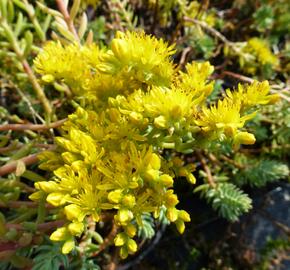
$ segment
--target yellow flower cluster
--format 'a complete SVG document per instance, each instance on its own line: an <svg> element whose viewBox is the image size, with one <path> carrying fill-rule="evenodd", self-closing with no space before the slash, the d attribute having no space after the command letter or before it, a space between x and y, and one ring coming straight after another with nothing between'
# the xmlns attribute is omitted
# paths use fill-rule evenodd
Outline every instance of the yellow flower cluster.
<svg viewBox="0 0 290 270"><path fill-rule="evenodd" d="M274 103L279 100L279 94L277 94L269 95L269 90L270 90L268 81L266 81L259 83L255 81L255 82L250 85L247 85L247 86L239 84L238 87L237 91L233 92L228 89L226 92L227 93L227 97L233 100L240 100L242 111L245 111L256 105L262 105Z"/></svg>
<svg viewBox="0 0 290 270"><path fill-rule="evenodd" d="M132 32L128 32L124 33L118 32L115 38L112 40L110 48L102 50L95 45L88 45L80 46L76 44L63 46L58 42L50 42L44 47L43 52L38 55L34 62L36 72L42 75L42 79L46 82L53 82L54 80L63 81L71 87L74 94L81 96L90 95L94 95L101 99L106 99L111 96L114 96L121 92L129 92L135 89L147 87L149 85L165 86L169 87L171 83L175 69L170 57L175 51L173 46L168 46L163 40L159 40L142 32L138 33Z"/></svg>
<svg viewBox="0 0 290 270"><path fill-rule="evenodd" d="M274 67L278 65L279 64L279 60L278 59L271 51L268 44L265 40L258 38L255 38L255 37L248 40L245 47L243 48L243 52L247 54L249 54L254 57L254 59L250 59L250 61L245 61L243 69L248 73L251 74L256 74L257 70L259 70L261 66L270 65L268 66Z"/></svg>
<svg viewBox="0 0 290 270"><path fill-rule="evenodd" d="M59 42L54 42L50 41L44 47L42 53L38 55L34 62L36 72L43 75L42 80L48 83L55 81L63 81L72 87L74 94L82 95L84 91L88 92L91 90L86 87L89 81L93 80L95 71L95 65L99 62L99 58L102 53L100 49L95 45L81 46L77 44L72 44L64 46Z"/></svg>
<svg viewBox="0 0 290 270"><path fill-rule="evenodd" d="M170 18L172 15L172 10L177 10L177 15L180 19L185 16L192 18L196 18L205 22L212 27L216 22L217 18L215 12L212 10L204 10L199 2L199 1L176 0L145 0L146 4L148 4L149 8L154 10L158 6L158 11L159 21L161 25L165 25L170 22Z"/></svg>
<svg viewBox="0 0 290 270"><path fill-rule="evenodd" d="M43 169L53 170L54 178L50 181L36 182L35 187L40 190L29 197L35 201L46 195L46 201L56 207L63 207L63 212L68 221L66 225L58 229L51 235L51 239L57 241L64 241L63 252L68 254L74 246L74 237L79 236L85 231L86 217L92 217L95 222L102 220L102 213L109 210L115 210L114 222L124 230L116 236L115 244L121 247L120 255L124 258L129 254L136 252L137 246L133 238L136 234L137 226L142 226L142 213L153 213L157 218L162 207L167 207L166 215L170 222L174 222L181 234L184 230L184 222L190 221L189 215L185 211L176 209L178 200L173 191L173 174L164 173L161 164L165 162L159 153L153 153L153 147L143 144L139 146L132 141L124 139L120 145L121 138L116 138L118 131L114 134L110 134L112 130L105 130L95 125L98 121L94 111L86 111L79 107L75 115L71 116L64 128L67 132L65 136L56 138L56 143L59 147L57 152L46 152L39 158L44 162L39 166ZM90 125L84 125L90 119L94 122Z"/></svg>
<svg viewBox="0 0 290 270"><path fill-rule="evenodd" d="M140 83L144 83L148 85L156 85L169 86L174 72L174 68L169 57L175 53L174 46L169 46L162 40L157 40L155 37L147 35L143 32L139 33L131 32L124 33L118 32L111 44L111 49L103 58L105 63L99 67L103 71L114 75L118 73L123 73L126 80L132 76Z"/></svg>
<svg viewBox="0 0 290 270"><path fill-rule="evenodd" d="M40 157L42 162L40 168L54 172L51 181L36 182L35 186L38 191L29 197L33 200L45 199L59 210L59 215L67 218L67 223L52 233L51 240L64 242L62 252L69 253L74 247L76 238L86 232L89 218L97 222L101 221L106 213L112 213L119 232L114 240L115 245L120 247L120 256L124 258L138 250L135 237L137 229L142 226L142 215L151 213L156 219L164 208L167 220L174 223L181 234L185 228L184 223L191 221L187 212L176 208L179 201L173 189L173 185L175 177L185 177L190 183L195 184L193 164L186 164L176 156L164 158L162 154L163 149L172 149L172 153L190 153L209 142L229 140L236 144L252 144L255 140L254 135L242 130L246 121L255 115L247 111L256 105L270 103L276 98L268 94L269 84L256 82L246 87L240 86L236 92L227 91L227 96L208 108L206 100L213 89L213 82L209 82L208 77L213 71L213 67L208 63L189 63L184 71L176 70L170 58L174 51L172 46L143 33L119 33L112 41L110 48L101 50L95 45L83 46L73 44L64 47L58 43L49 43L35 61L36 69L46 81L61 80L68 84L77 96L93 95L97 101L86 107L79 106L63 126L63 135L55 139L58 149L43 153Z"/></svg>

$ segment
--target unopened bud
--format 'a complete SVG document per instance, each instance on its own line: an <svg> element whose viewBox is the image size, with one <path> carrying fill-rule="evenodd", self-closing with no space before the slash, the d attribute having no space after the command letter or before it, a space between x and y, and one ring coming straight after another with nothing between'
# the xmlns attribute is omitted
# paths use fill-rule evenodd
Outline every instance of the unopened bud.
<svg viewBox="0 0 290 270"><path fill-rule="evenodd" d="M166 128L167 124L167 121L165 117L161 115L161 116L155 118L154 120L154 124L157 128L161 128L162 129Z"/></svg>
<svg viewBox="0 0 290 270"><path fill-rule="evenodd" d="M246 132L241 132L237 134L234 139L235 143L240 144L245 144L249 145L254 144L256 140L254 135L250 133Z"/></svg>
<svg viewBox="0 0 290 270"><path fill-rule="evenodd" d="M167 187L172 187L174 182L172 177L171 176L167 174L164 174L159 177L161 178L159 178L162 183Z"/></svg>
<svg viewBox="0 0 290 270"><path fill-rule="evenodd" d="M48 75L43 75L41 78L42 81L48 83L52 83L55 79L53 75L47 74Z"/></svg>
<svg viewBox="0 0 290 270"><path fill-rule="evenodd" d="M160 158L157 154L153 153L151 156L150 160L150 164L153 169L155 170L159 170L161 166L161 162Z"/></svg>
<svg viewBox="0 0 290 270"><path fill-rule="evenodd" d="M113 39L111 43L112 49L112 50L114 54L120 61L124 61L127 58L128 54L128 43L124 40L116 38L114 39Z"/></svg>
<svg viewBox="0 0 290 270"><path fill-rule="evenodd" d="M178 210L175 208L168 208L166 214L166 216L170 222L175 222L178 218Z"/></svg>

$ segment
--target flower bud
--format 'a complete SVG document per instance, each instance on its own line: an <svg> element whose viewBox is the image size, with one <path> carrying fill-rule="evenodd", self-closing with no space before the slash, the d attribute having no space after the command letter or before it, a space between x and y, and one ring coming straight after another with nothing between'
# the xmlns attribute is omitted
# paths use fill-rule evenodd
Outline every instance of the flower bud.
<svg viewBox="0 0 290 270"><path fill-rule="evenodd" d="M150 158L150 162L149 163L151 167L155 170L159 170L161 166L161 162L160 158L157 154L153 153Z"/></svg>
<svg viewBox="0 0 290 270"><path fill-rule="evenodd" d="M159 180L167 187L172 187L174 182L171 176L167 174L164 174L160 176Z"/></svg>
<svg viewBox="0 0 290 270"><path fill-rule="evenodd" d="M51 193L58 190L58 184L54 181L40 181L35 183L35 187L38 189L40 189L47 193Z"/></svg>
<svg viewBox="0 0 290 270"><path fill-rule="evenodd" d="M63 203L64 194L59 192L52 192L54 193L50 193L47 197L47 199L46 199L48 203L52 204L52 205L57 207L58 206L62 205L64 202Z"/></svg>
<svg viewBox="0 0 290 270"><path fill-rule="evenodd" d="M127 243L127 248L129 253L131 253L131 254L136 252L137 250L137 246L136 242L132 239L129 239Z"/></svg>
<svg viewBox="0 0 290 270"><path fill-rule="evenodd" d="M125 224L133 218L133 214L130 210L126 209L119 209L117 216L117 218L121 224Z"/></svg>
<svg viewBox="0 0 290 270"><path fill-rule="evenodd" d="M180 210L178 214L178 218L184 221L185 222L189 222L191 221L190 216L185 210Z"/></svg>
<svg viewBox="0 0 290 270"><path fill-rule="evenodd" d="M82 221L83 216L81 208L77 205L75 204L71 204L66 206L65 205L64 210L65 214L68 220L72 220L70 221L77 220Z"/></svg>
<svg viewBox="0 0 290 270"><path fill-rule="evenodd" d="M189 183L194 184L196 183L196 179L194 175L190 173L188 174L187 174L186 178Z"/></svg>
<svg viewBox="0 0 290 270"><path fill-rule="evenodd" d="M74 239L71 239L67 240L64 244L62 248L62 252L63 254L67 254L74 249L75 245Z"/></svg>
<svg viewBox="0 0 290 270"><path fill-rule="evenodd" d="M70 235L67 228L66 227L63 227L59 228L50 235L50 240L55 241L63 241L67 239Z"/></svg>
<svg viewBox="0 0 290 270"><path fill-rule="evenodd" d="M143 118L142 114L135 112L131 112L129 115L129 117L132 123L135 124L140 124L143 119Z"/></svg>
<svg viewBox="0 0 290 270"><path fill-rule="evenodd" d="M136 203L135 197L133 195L127 194L129 195L125 195L122 200L122 204L127 207L129 208L133 208Z"/></svg>
<svg viewBox="0 0 290 270"><path fill-rule="evenodd" d="M183 233L185 229L185 225L183 221L179 219L177 220L176 220L175 224L177 229L180 234L184 234Z"/></svg>
<svg viewBox="0 0 290 270"><path fill-rule="evenodd" d="M41 199L46 194L42 191L37 191L33 193L29 196L29 199L33 201L37 201Z"/></svg>
<svg viewBox="0 0 290 270"><path fill-rule="evenodd" d="M128 43L124 40L116 38L112 40L111 44L112 50L117 59L121 61L126 61L126 59L128 56L128 51L129 53L128 47Z"/></svg>
<svg viewBox="0 0 290 270"><path fill-rule="evenodd" d="M45 75L44 74L41 78L42 81L46 83L52 83L55 79L53 75L49 74Z"/></svg>
<svg viewBox="0 0 290 270"><path fill-rule="evenodd" d="M135 225L134 225L130 223L125 227L125 231L129 237L134 237L136 234L137 229L136 229Z"/></svg>
<svg viewBox="0 0 290 270"><path fill-rule="evenodd" d="M68 225L68 229L72 235L76 235L78 236L83 232L84 228L84 224L81 222L74 222Z"/></svg>
<svg viewBox="0 0 290 270"><path fill-rule="evenodd" d="M122 190L120 189L116 189L118 190L111 191L108 195L108 200L114 203L119 203L120 199L121 201L122 194Z"/></svg>
<svg viewBox="0 0 290 270"><path fill-rule="evenodd" d="M158 179L159 177L159 172L158 170L150 169L145 172L145 176L146 180L150 181L154 181Z"/></svg>
<svg viewBox="0 0 290 270"><path fill-rule="evenodd" d="M254 135L250 133L246 132L241 132L239 133L235 136L234 140L236 144L245 144L249 145L254 144L256 140Z"/></svg>
<svg viewBox="0 0 290 270"><path fill-rule="evenodd" d="M165 199L165 203L166 207L173 207L177 204L178 204L179 201L176 194L173 194L173 190L169 190L166 192Z"/></svg>
<svg viewBox="0 0 290 270"><path fill-rule="evenodd" d="M154 121L154 125L158 128L159 128L163 129L167 127L167 121L165 117L161 115L161 116L155 118Z"/></svg>
<svg viewBox="0 0 290 270"><path fill-rule="evenodd" d="M126 259L128 256L128 251L126 246L122 246L120 250L120 254L119 252L121 258L124 259Z"/></svg>
<svg viewBox="0 0 290 270"><path fill-rule="evenodd" d="M168 208L166 214L166 216L170 222L175 222L178 218L178 210L175 208Z"/></svg>
<svg viewBox="0 0 290 270"><path fill-rule="evenodd" d="M184 167L183 167L179 169L178 172L178 176L180 176L185 177L189 174L187 169Z"/></svg>
<svg viewBox="0 0 290 270"><path fill-rule="evenodd" d="M128 236L124 233L118 233L114 239L114 242L115 246L122 246L127 242Z"/></svg>

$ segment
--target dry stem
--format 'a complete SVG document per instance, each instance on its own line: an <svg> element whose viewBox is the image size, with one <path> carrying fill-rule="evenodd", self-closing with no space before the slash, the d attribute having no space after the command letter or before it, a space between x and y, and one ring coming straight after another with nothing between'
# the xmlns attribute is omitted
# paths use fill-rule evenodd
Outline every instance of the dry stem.
<svg viewBox="0 0 290 270"><path fill-rule="evenodd" d="M112 228L110 232L104 240L102 244L100 245L99 250L93 253L92 253L91 257L94 257L98 255L111 244L116 235L118 231L118 226L114 223L113 222Z"/></svg>
<svg viewBox="0 0 290 270"><path fill-rule="evenodd" d="M236 168L241 169L245 169L245 166L244 166L240 164L228 157L224 155L221 155L220 158L235 166Z"/></svg>
<svg viewBox="0 0 290 270"><path fill-rule="evenodd" d="M117 269L118 261L118 250L119 249L115 248L112 258L112 260L108 266L107 265L106 270L115 270Z"/></svg>
<svg viewBox="0 0 290 270"><path fill-rule="evenodd" d="M216 186L216 184L213 178L210 168L207 166L205 158L203 157L201 153L197 152L196 153L200 161L203 168L206 173L209 185L213 188L217 187Z"/></svg>
<svg viewBox="0 0 290 270"><path fill-rule="evenodd" d="M54 128L60 127L67 119L63 119L49 124L11 124L1 125L0 127L0 131L5 131L9 130L18 131L30 130L35 131L41 131L49 129Z"/></svg>
<svg viewBox="0 0 290 270"><path fill-rule="evenodd" d="M186 22L189 22L194 23L198 25L203 28L214 36L221 40L224 43L234 51L238 54L242 54L241 53L235 46L234 43L229 40L223 35L218 31L210 26L206 23L202 21L195 19L187 17L185 17L182 19Z"/></svg>

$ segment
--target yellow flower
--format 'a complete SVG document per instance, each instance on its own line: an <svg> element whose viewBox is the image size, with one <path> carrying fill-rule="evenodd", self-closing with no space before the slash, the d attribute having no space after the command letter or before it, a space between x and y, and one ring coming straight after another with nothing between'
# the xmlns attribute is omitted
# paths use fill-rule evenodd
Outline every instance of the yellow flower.
<svg viewBox="0 0 290 270"><path fill-rule="evenodd" d="M186 64L186 73L180 71L178 75L177 79L175 83L176 87L187 93L192 95L196 98L202 96L203 98L202 100L209 96L213 89L213 82L208 84L208 78L214 70L213 66L211 66L209 62L194 62Z"/></svg>
<svg viewBox="0 0 290 270"><path fill-rule="evenodd" d="M118 233L114 239L114 242L116 246L122 246L127 242L128 236L124 233L119 233L119 235Z"/></svg>
<svg viewBox="0 0 290 270"><path fill-rule="evenodd" d="M120 113L126 116L129 116L129 121L135 123L136 122L140 129L145 129L150 125L152 125L158 129L167 129L171 135L175 131L187 130L191 124L195 126L194 122L197 112L197 106L200 101L199 97L195 98L196 93L190 91L186 92L182 88L175 87L171 89L158 87L153 87L146 93L138 90L129 95L127 98L123 96L117 96L114 100L112 97L109 101L111 105L119 109ZM141 115L138 120L135 119L131 121L133 115Z"/></svg>
<svg viewBox="0 0 290 270"><path fill-rule="evenodd" d="M264 81L260 83L261 82L254 81L252 84L248 85L241 85L240 83L237 90L232 92L233 91L227 90L226 93L228 98L234 101L234 100L238 100L241 102L241 106L243 111L255 106L259 105L263 105L276 102L276 101L280 99L278 94L274 94L270 95L269 94L270 89L268 81Z"/></svg>
<svg viewBox="0 0 290 270"><path fill-rule="evenodd" d="M240 113L241 107L240 101L236 102L230 99L218 100L217 105L213 105L209 108L203 107L200 117L201 118L195 122L201 127L203 131L208 132L219 132L224 134L228 137L233 137L237 132L237 130L243 127L246 121L254 117L255 114L251 114L243 116L242 117Z"/></svg>
<svg viewBox="0 0 290 270"><path fill-rule="evenodd" d="M269 47L269 46L265 40L257 38L254 37L254 38L249 39L246 46L244 50L256 56L257 62L263 65L268 64L274 65L278 64L278 60L276 56L272 53Z"/></svg>
<svg viewBox="0 0 290 270"><path fill-rule="evenodd" d="M62 46L60 42L49 42L44 46L43 50L37 57L34 61L35 68L36 72L46 76L50 76L56 80L60 80L65 79L66 82L73 83L79 85L83 77L86 76L85 72L88 71L86 64L80 57L80 49L79 45L74 44L64 47Z"/></svg>
<svg viewBox="0 0 290 270"><path fill-rule="evenodd" d="M195 117L196 111L196 101L193 94L184 92L182 89L178 88L168 89L155 87L150 90L144 97L143 102L144 110L144 114L149 117L156 119L157 123L160 122L160 117L163 117L164 125L167 128L171 127L175 122L186 122L190 121Z"/></svg>
<svg viewBox="0 0 290 270"><path fill-rule="evenodd" d="M101 209L103 206L102 202L106 202L106 192L104 191L93 190L93 187L90 185L84 185L82 189L84 190L81 192L75 197L71 199L71 202L79 206L80 211L78 215L78 221L82 221L85 216L92 216L93 218L96 222L100 220L100 217ZM105 209L108 209L107 205L104 205ZM111 205L111 208L113 208L113 205Z"/></svg>
<svg viewBox="0 0 290 270"><path fill-rule="evenodd" d="M254 37L254 38L249 39L245 45L242 50L242 55L240 55L240 64L243 70L250 74L256 74L257 71L261 70L265 66L269 66L272 68L276 68L279 64L279 59L272 53L268 44L267 41L259 38Z"/></svg>
<svg viewBox="0 0 290 270"><path fill-rule="evenodd" d="M64 46L59 42L54 42L50 41L45 45L42 52L35 58L34 63L35 71L43 76L43 80L46 82L51 82L55 80L63 81L69 85L74 93L84 95L86 91L91 91L86 86L88 80L92 80L94 75L92 71L99 62L99 56L101 53L100 49L95 45L81 46L77 44L72 44Z"/></svg>
<svg viewBox="0 0 290 270"><path fill-rule="evenodd" d="M116 36L112 41L111 46L111 51L107 51L107 55L103 55L103 63L98 67L101 71L112 74L117 74L120 72L124 72L124 74L128 79L133 76L139 82L141 87L143 82L150 85L160 85L169 86L174 72L174 67L169 57L175 52L173 46L168 46L163 40L159 40L153 36L147 35L143 32L125 32L127 33L118 32Z"/></svg>

